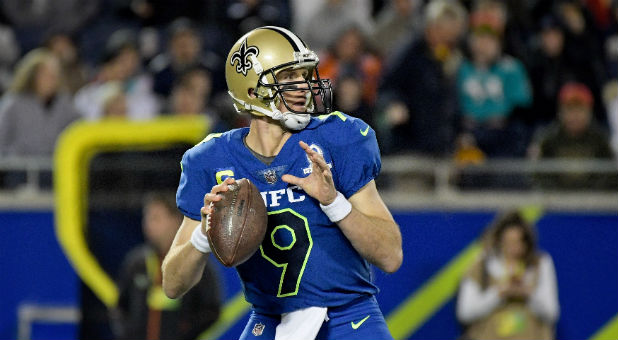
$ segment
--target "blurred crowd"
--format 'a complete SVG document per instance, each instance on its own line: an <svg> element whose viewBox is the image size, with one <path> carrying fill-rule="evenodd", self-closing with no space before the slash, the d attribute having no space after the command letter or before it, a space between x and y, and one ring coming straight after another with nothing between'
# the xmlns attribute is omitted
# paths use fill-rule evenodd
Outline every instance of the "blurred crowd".
<svg viewBox="0 0 618 340"><path fill-rule="evenodd" d="M38 1L2 0L0 10L0 155L52 155L55 138L69 123L77 119L93 120L112 119L146 120L165 115L205 115L211 119L214 132L247 125L248 119L235 113L227 95L223 67L229 48L246 31L266 24L292 28L320 57L320 76L333 80L335 109L360 117L375 127L384 154L407 153L453 159L462 164L475 164L489 158L584 158L613 159L618 151L618 0L314 0L210 0L44 0Z"/></svg>

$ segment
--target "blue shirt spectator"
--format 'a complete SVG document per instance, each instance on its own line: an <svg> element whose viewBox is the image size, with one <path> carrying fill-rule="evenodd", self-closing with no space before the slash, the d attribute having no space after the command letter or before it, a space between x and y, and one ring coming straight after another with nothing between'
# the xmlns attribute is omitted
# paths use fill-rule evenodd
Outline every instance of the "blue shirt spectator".
<svg viewBox="0 0 618 340"><path fill-rule="evenodd" d="M502 56L498 61L486 68L477 67L471 60L464 61L459 69L457 85L460 97L464 117L483 123L493 118L507 118L515 106L528 106L532 101L531 91L526 72L523 66L517 59L507 56Z"/></svg>
<svg viewBox="0 0 618 340"><path fill-rule="evenodd" d="M517 107L526 107L530 105L532 100L530 84L525 69L519 60L502 54L502 30L504 17L492 11L480 9L471 15L471 34L469 40L470 58L464 61L460 67L457 77L457 86L462 114L463 133L458 140L473 138L476 145L489 157L512 157L524 154L526 141L525 135L522 128L510 118L513 112Z"/></svg>

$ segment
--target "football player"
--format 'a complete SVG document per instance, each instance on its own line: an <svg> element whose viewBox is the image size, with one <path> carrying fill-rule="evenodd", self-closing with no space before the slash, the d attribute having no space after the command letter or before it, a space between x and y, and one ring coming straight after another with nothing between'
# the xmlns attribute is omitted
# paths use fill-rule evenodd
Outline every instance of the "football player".
<svg viewBox="0 0 618 340"><path fill-rule="evenodd" d="M225 191L235 178L247 178L259 188L268 211L268 228L262 245L250 259L236 267L242 281L246 300L252 304L252 314L240 339L392 339L374 296L378 288L373 284L371 263L387 273L395 272L402 263L402 243L399 228L377 191L374 180L381 167L380 154L373 129L361 120L339 112L331 112L331 82L318 76L318 56L293 33L280 27L268 26L254 29L239 39L232 48L226 60L226 79L230 95L238 112L252 114L250 127L211 135L185 153L182 160L182 173L177 194L177 204L185 217L163 265L163 289L169 297L179 297L200 280L210 247L201 227L210 212L209 203L221 200L219 193Z"/></svg>

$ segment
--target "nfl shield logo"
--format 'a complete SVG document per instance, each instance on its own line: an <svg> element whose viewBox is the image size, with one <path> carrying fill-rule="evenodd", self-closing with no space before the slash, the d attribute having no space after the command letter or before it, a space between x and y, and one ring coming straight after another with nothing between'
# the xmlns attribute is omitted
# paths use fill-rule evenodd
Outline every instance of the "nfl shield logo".
<svg viewBox="0 0 618 340"><path fill-rule="evenodd" d="M253 330L252 329L252 333L254 336L258 336L262 335L263 331L264 331L265 325L261 323L257 323L256 325L255 323Z"/></svg>
<svg viewBox="0 0 618 340"><path fill-rule="evenodd" d="M273 169L268 169L270 170L266 170L263 174L266 181L270 184L274 184L277 180L277 175L275 170Z"/></svg>

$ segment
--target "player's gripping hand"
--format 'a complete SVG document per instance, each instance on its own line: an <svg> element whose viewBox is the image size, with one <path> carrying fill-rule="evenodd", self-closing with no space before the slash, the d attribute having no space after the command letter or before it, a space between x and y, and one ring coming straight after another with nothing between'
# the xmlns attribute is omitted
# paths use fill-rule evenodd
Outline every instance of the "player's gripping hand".
<svg viewBox="0 0 618 340"><path fill-rule="evenodd" d="M300 148L303 148L312 164L312 172L306 177L302 178L287 174L283 175L281 179L286 182L301 187L307 194L316 199L323 205L328 205L334 201L337 196L337 192L333 180L332 173L323 156L309 147L305 142L301 141L299 142Z"/></svg>
<svg viewBox="0 0 618 340"><path fill-rule="evenodd" d="M235 183L235 178L228 177L220 184L216 185L212 187L211 192L207 193L204 197L204 206L200 209L201 217L201 226L203 234L206 235L207 229L208 228L207 223L208 215L214 210L213 203L219 201L223 198L219 193L229 191L229 185Z"/></svg>

